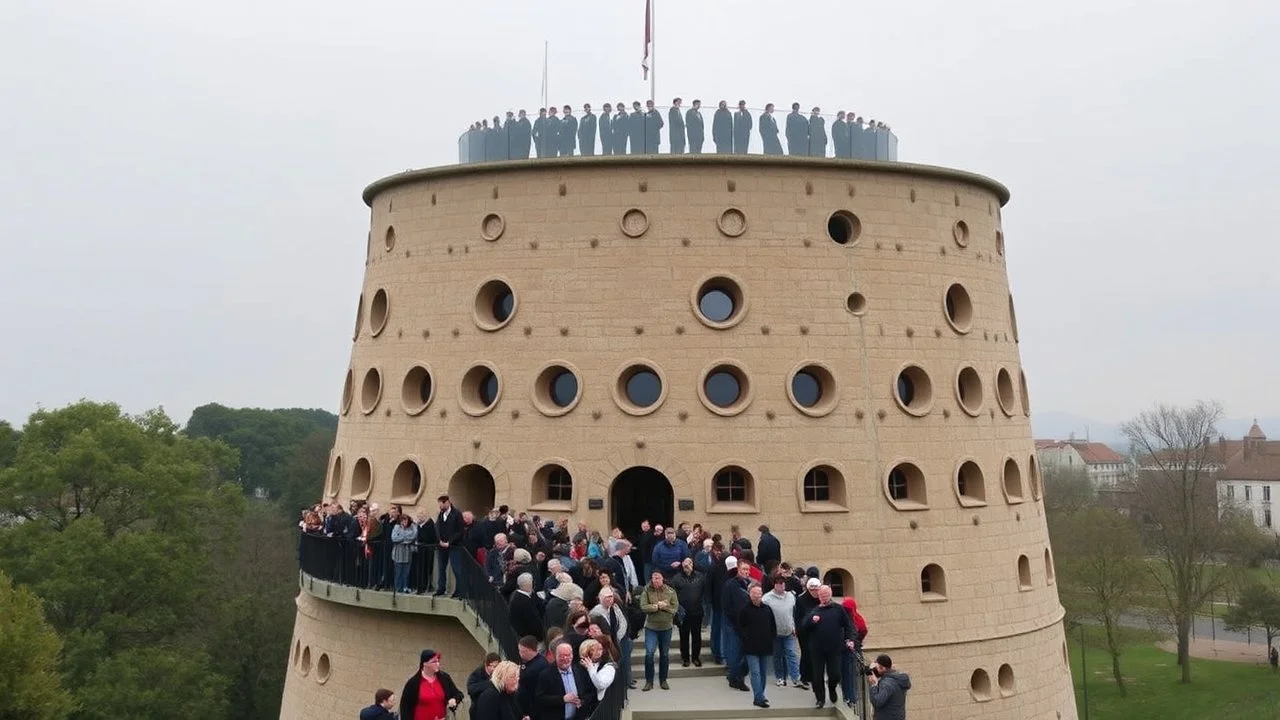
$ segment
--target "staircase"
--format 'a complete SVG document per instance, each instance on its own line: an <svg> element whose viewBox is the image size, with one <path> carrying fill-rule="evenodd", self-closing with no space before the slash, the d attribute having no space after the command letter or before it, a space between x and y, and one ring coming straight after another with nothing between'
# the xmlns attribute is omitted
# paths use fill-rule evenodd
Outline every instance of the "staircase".
<svg viewBox="0 0 1280 720"><path fill-rule="evenodd" d="M770 720L794 720L820 718L851 720L859 717L841 703L831 704L820 710L815 709L813 691L800 690L790 685L779 687L775 686L771 665L766 677L766 698L772 706L766 710L752 705L753 693L729 688L725 678L725 666L716 664L711 660L709 638L704 631L702 667L683 667L680 662L677 637L673 636L668 677L671 690L661 690L656 683L657 661L655 657L655 685L653 690L644 693L639 689L644 683L644 632L634 642L632 656L632 673L638 684L637 689L630 691L627 709L633 720L736 720L740 718L766 718Z"/></svg>

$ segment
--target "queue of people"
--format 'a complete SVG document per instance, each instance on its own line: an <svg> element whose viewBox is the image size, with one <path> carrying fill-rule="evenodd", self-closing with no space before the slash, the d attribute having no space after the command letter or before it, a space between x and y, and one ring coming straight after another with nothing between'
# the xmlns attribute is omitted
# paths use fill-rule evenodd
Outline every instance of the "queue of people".
<svg viewBox="0 0 1280 720"><path fill-rule="evenodd" d="M750 693L753 705L768 709L770 673L775 688L792 687L813 693L816 708L841 701L854 707L864 676L869 687L868 698L879 720L905 719L905 697L911 682L884 654L868 665L861 650L869 629L852 596L837 601L816 567L794 568L785 560L781 540L762 524L755 544L732 525L727 537L686 522L670 528L644 521L630 538L620 527L603 534L580 521L573 530L567 517L556 522L501 506L479 517L454 507L447 496L439 497L437 517L422 519L437 540L435 595L447 592L445 568L464 562L477 563L494 592L506 599L510 624L519 636L517 659L491 655L467 680L465 695L441 667L442 657L433 650L422 651L418 672L405 684L398 701L403 720L440 720L469 696L471 720L588 720L615 683L626 693L670 690L672 654L678 650L681 666L703 666L702 631L709 630L709 660L724 665L728 688ZM380 689L362 719L373 720L396 705L396 699ZM320 523L339 533L348 524L368 529L369 507L356 507L353 520ZM422 531L403 509L393 505L381 523ZM643 678L632 670L632 651L643 635ZM480 590L457 583L463 574L454 572L453 596L466 599ZM398 563L393 539L387 555ZM345 509L327 510L331 517L346 515ZM398 571L391 587L402 590Z"/></svg>
<svg viewBox="0 0 1280 720"><path fill-rule="evenodd" d="M460 139L460 161L465 163L521 159L603 155L704 153L751 154L753 132L759 137L760 147L755 154L878 160L897 160L897 138L885 123L865 119L852 111L838 111L828 131L827 119L815 105L806 116L797 102L783 119L775 115L775 105L769 102L762 111L752 111L743 100L733 109L722 99L712 114L709 146L701 101L695 98L687 110L678 96L664 112L653 101L625 103L604 103L598 116L589 103L581 106L581 116L575 116L573 106L540 108L532 120L524 109L473 123Z"/></svg>

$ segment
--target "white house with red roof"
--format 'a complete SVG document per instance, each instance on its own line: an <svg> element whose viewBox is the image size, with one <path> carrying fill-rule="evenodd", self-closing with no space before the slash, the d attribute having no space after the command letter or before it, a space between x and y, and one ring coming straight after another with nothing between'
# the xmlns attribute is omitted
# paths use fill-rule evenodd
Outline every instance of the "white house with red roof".
<svg viewBox="0 0 1280 720"><path fill-rule="evenodd" d="M1224 502L1250 513L1259 527L1276 532L1278 518L1273 517L1272 500L1280 501L1280 441L1270 441L1255 420L1252 426L1237 449L1225 462L1225 467L1216 474L1220 496Z"/></svg>
<svg viewBox="0 0 1280 720"><path fill-rule="evenodd" d="M1035 440L1038 461L1042 468L1062 467L1067 468L1083 468L1095 489L1101 491L1115 490L1131 477L1131 466L1125 458L1108 446L1102 443L1070 439L1065 441L1053 440Z"/></svg>

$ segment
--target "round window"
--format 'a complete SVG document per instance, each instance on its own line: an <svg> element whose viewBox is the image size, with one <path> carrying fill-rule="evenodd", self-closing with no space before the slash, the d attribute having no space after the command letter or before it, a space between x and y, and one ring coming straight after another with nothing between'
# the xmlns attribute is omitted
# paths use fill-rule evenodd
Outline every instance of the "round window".
<svg viewBox="0 0 1280 720"><path fill-rule="evenodd" d="M814 375L807 371L799 371L792 377L792 393L797 403L805 408L811 408L817 405L822 399L822 386L819 380Z"/></svg>
<svg viewBox="0 0 1280 720"><path fill-rule="evenodd" d="M493 404L497 400L499 389L499 381L495 374L491 371L485 370L483 375L480 379L478 385L478 393L483 406L487 407Z"/></svg>
<svg viewBox="0 0 1280 720"><path fill-rule="evenodd" d="M578 395L578 379L571 370L563 369L551 380L549 388L549 396L551 400L557 407L564 408L572 404Z"/></svg>
<svg viewBox="0 0 1280 720"><path fill-rule="evenodd" d="M492 304L492 310L493 318L499 323L504 322L511 317L514 309L514 296L509 287L503 285L494 298Z"/></svg>
<svg viewBox="0 0 1280 720"><path fill-rule="evenodd" d="M733 406L740 399L742 390L740 382L734 374L726 370L718 370L708 375L705 382L704 390L708 400L718 407L725 408Z"/></svg>
<svg viewBox="0 0 1280 720"><path fill-rule="evenodd" d="M736 308L733 297L722 289L714 288L703 291L699 299L699 309L706 318L713 322L724 322L733 316Z"/></svg>
<svg viewBox="0 0 1280 720"><path fill-rule="evenodd" d="M662 394L662 381L654 371L646 368L640 368L631 374L627 379L625 386L626 397L629 402L638 407L644 408L649 407L658 402Z"/></svg>

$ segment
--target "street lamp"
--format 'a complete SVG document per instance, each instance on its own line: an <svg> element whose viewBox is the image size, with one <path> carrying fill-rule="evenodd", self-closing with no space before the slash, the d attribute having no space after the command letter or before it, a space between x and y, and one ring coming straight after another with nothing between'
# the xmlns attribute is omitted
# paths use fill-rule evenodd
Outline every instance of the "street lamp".
<svg viewBox="0 0 1280 720"><path fill-rule="evenodd" d="M1068 629L1071 630L1079 629L1080 647L1080 652L1082 668L1082 686L1084 705L1084 716L1085 720L1089 720L1090 712L1088 690L1088 685L1087 662L1085 650L1085 628L1084 624L1076 621L1068 621Z"/></svg>

